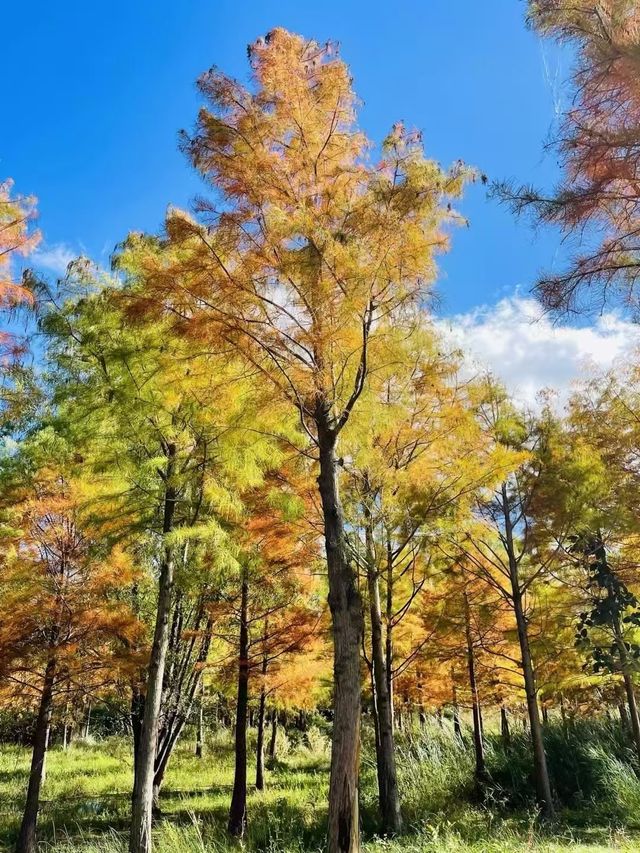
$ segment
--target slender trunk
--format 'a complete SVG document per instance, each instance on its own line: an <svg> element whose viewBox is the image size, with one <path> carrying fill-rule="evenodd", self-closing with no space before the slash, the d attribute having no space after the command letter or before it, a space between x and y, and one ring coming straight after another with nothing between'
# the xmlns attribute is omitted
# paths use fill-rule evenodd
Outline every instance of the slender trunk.
<svg viewBox="0 0 640 853"><path fill-rule="evenodd" d="M186 724L187 716L181 716L179 720L173 725L170 735L164 742L164 747L160 754L157 753L154 763L153 786L153 804L152 808L154 816L158 816L161 814L160 803L160 793L169 760Z"/></svg>
<svg viewBox="0 0 640 853"><path fill-rule="evenodd" d="M256 767L256 790L264 790L264 735L265 719L266 691L265 678L267 673L268 659L265 651L263 658L261 671L262 679L259 702L257 726ZM267 626L265 621L264 641L266 644Z"/></svg>
<svg viewBox="0 0 640 853"><path fill-rule="evenodd" d="M90 702L87 709L87 713L85 721L83 737L85 740L88 739L90 733L91 713L92 707Z"/></svg>
<svg viewBox="0 0 640 853"><path fill-rule="evenodd" d="M394 585L393 568L393 553L391 540L387 536L386 545L387 556L386 575L385 629L385 654L386 668L387 690L391 712L391 716L392 734L395 726L393 682L393 589Z"/></svg>
<svg viewBox="0 0 640 853"><path fill-rule="evenodd" d="M619 650L624 686L627 700L630 728L638 759L640 762L640 721L633 683L630 671L629 660L627 652L619 622L617 620L614 625L615 638Z"/></svg>
<svg viewBox="0 0 640 853"><path fill-rule="evenodd" d="M361 694L360 650L363 627L362 608L356 575L348 555L343 516L338 487L335 432L328 426L329 414L320 403L316 420L318 428L320 472L318 480L323 512L329 587L329 603L332 619L334 654L334 684L332 744L328 818L328 853L358 853L360 846L358 791L359 787Z"/></svg>
<svg viewBox="0 0 640 853"><path fill-rule="evenodd" d="M563 694L560 694L560 708L562 723L565 728L567 724L566 712L564 698Z"/></svg>
<svg viewBox="0 0 640 853"><path fill-rule="evenodd" d="M374 735L376 751L377 770L378 778L380 774L380 769L379 765L380 757L380 747L379 724L377 705L375 680L374 676L373 663L372 661L368 663L372 701L372 717L374 725Z"/></svg>
<svg viewBox="0 0 640 853"><path fill-rule="evenodd" d="M171 679L173 684L165 684L163 703L168 703L163 715L163 723L159 730L154 768L154 809L159 812L159 793L169 761L190 716L199 689L204 689L202 667L206 661L211 643L212 618L207 619L206 626L195 662L192 655L196 645L195 634L200 631L202 611L191 627L192 637L185 645L181 659L177 659L175 646L170 648L174 650ZM176 633L173 639L179 646L182 627Z"/></svg>
<svg viewBox="0 0 640 853"><path fill-rule="evenodd" d="M276 751L277 734L278 722L278 713L274 710L272 714L271 727L271 733L268 751L269 760L273 761L275 759Z"/></svg>
<svg viewBox="0 0 640 853"><path fill-rule="evenodd" d="M504 746L507 748L509 748L511 744L511 739L509 723L507 711L505 707L501 705L501 734Z"/></svg>
<svg viewBox="0 0 640 853"><path fill-rule="evenodd" d="M631 732L631 729L629 717L626 705L622 702L620 702L617 707L619 712L620 720L623 731L627 734Z"/></svg>
<svg viewBox="0 0 640 853"><path fill-rule="evenodd" d="M475 759L475 775L478 782L483 782L487 779L484 751L481 712L475 666L475 653L468 598L466 591L463 593L464 603L465 629L467 652L467 663L472 704L473 736Z"/></svg>
<svg viewBox="0 0 640 853"><path fill-rule="evenodd" d="M379 799L379 812L382 816L382 810L384 778L384 770L382 764L382 751L380 737L380 723L377 702L377 695L374 671L373 661L370 661L368 666L371 685L372 705L372 716L374 727L374 737L376 764L376 778L378 783Z"/></svg>
<svg viewBox="0 0 640 853"><path fill-rule="evenodd" d="M459 709L457 697L457 688L453 668L451 672L452 686L452 703L453 719L454 735L462 741L462 730L460 720Z"/></svg>
<svg viewBox="0 0 640 853"><path fill-rule="evenodd" d="M516 586L513 601L517 625L528 714L528 720L533 749L534 769L537 796L539 804L545 817L551 817L553 813L553 806L550 782L545 753L542 729L537 698L536 679L529 647L527 622L523 610L521 595Z"/></svg>
<svg viewBox="0 0 640 853"><path fill-rule="evenodd" d="M53 690L57 663L55 657L50 657L46 667L35 730L31 765L25 806L22 821L16 846L16 853L36 853L37 849L36 829L40 800L40 793L44 772L44 767L53 702Z"/></svg>
<svg viewBox="0 0 640 853"><path fill-rule="evenodd" d="M203 755L204 739L204 693L205 689L204 684L204 678L201 677L200 684L200 692L198 706L198 714L196 740L195 751L195 757L201 759Z"/></svg>
<svg viewBox="0 0 640 853"><path fill-rule="evenodd" d="M172 531L176 501L176 492L173 483L176 449L174 444L169 444L167 450L166 482L164 505L163 532L165 540L160 571L156 617L153 643L148 670L145 701L135 773L135 784L129 845L129 853L149 853L152 849L151 829L152 825L154 772L164 672L166 662L169 631L169 626L174 580L174 560L173 545L166 542L166 536Z"/></svg>
<svg viewBox="0 0 640 853"><path fill-rule="evenodd" d="M130 716L133 739L133 777L132 800L132 809L138 786L140 750L142 727L142 722L144 714L144 697L138 684L134 683L132 687L130 712Z"/></svg>
<svg viewBox="0 0 640 853"><path fill-rule="evenodd" d="M398 833L402 826L395 757L395 745L393 732L392 709L389 701L387 671L383 645L383 630L378 575L375 562L372 522L370 510L365 506L365 524L367 577L370 611L373 680L375 687L375 709L377 717L377 758L379 802L383 833Z"/></svg>
<svg viewBox="0 0 640 853"><path fill-rule="evenodd" d="M548 707L544 703L542 706L542 719L544 726L548 725L549 721Z"/></svg>
<svg viewBox="0 0 640 853"><path fill-rule="evenodd" d="M247 820L247 742L248 694L249 664L248 658L249 650L248 621L248 577L246 567L243 571L241 599L237 699L237 708L235 734L235 764L234 783L228 823L228 832L233 836L241 838L245 832Z"/></svg>
<svg viewBox="0 0 640 853"><path fill-rule="evenodd" d="M537 690L534 669L529 646L528 627L523 605L523 592L520 584L518 560L516 558L513 536L513 525L506 485L502 485L502 496L505 525L505 538L509 567L512 597L512 604L516 621L521 659L533 753L534 774L538 803L545 818L552 818L554 811L550 781L547 764L537 698Z"/></svg>

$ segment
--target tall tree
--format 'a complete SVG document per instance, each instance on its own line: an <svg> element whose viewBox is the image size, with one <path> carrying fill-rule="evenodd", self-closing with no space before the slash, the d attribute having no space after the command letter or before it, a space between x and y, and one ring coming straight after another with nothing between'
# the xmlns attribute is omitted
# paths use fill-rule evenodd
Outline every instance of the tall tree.
<svg viewBox="0 0 640 853"><path fill-rule="evenodd" d="M459 162L448 173L424 157L419 135L397 124L383 145L383 160L373 165L365 158L370 144L355 126L355 99L347 66L337 59L332 43L322 46L277 28L252 46L249 52L256 87L252 91L214 69L198 81L209 107L201 110L195 133L183 140L187 154L218 195L199 207L209 227L175 212L167 223L169 236L180 248L181 262L162 269L152 264L143 301L152 310L162 305L180 328L200 338L226 339L272 384L280 399L293 406L316 454L323 514L334 644L334 703L328 833L330 853L359 850L358 772L360 745L360 650L362 606L354 567L348 551L339 486L339 437L380 359L386 329L411 322L436 274L434 253L448 246L442 226L457 219L447 200L459 195L470 172Z"/></svg>
<svg viewBox="0 0 640 853"><path fill-rule="evenodd" d="M536 583L554 566L563 540L572 532L569 523L555 531L557 538L546 548L541 547L542 535L535 525L534 507L538 492L545 484L556 423L548 411L539 419L520 415L502 391L489 381L485 400L480 407L480 414L498 445L504 449L506 465L511 455L511 470L498 486L479 499L477 506L477 525L469 526L463 536L457 536L453 551L461 555L465 570L486 582L510 605L516 627L519 646L519 664L523 677L533 752L534 773L538 803L544 815L550 817L554 810L538 703L538 687L531 647L529 627Z"/></svg>
<svg viewBox="0 0 640 853"><path fill-rule="evenodd" d="M345 464L348 474L346 501L349 523L358 537L353 546L365 580L369 636L364 644L372 678L372 705L376 734L379 801L383 832L392 833L401 829L400 805L396 774L393 722L393 683L395 675L409 670L426 638L418 631L412 634L406 627L415 616L430 569L431 555L427 544L430 532L446 523L481 484L486 471L482 451L483 437L469 404L469 387L458 376L458 354L449 352L430 325L417 323L413 331L390 346L389 364L376 372L345 434L344 445L349 462ZM397 628L416 641L394 656L394 636Z"/></svg>

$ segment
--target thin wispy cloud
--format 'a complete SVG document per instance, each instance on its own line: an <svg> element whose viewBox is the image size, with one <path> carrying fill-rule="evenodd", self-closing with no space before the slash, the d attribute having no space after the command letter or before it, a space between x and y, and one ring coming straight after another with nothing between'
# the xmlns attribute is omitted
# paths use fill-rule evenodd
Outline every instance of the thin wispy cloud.
<svg viewBox="0 0 640 853"><path fill-rule="evenodd" d="M39 248L32 256L30 263L35 267L42 270L53 273L59 276L64 276L67 270L69 263L78 257L80 253L74 250L68 245L64 243L58 243L56 244L46 244Z"/></svg>

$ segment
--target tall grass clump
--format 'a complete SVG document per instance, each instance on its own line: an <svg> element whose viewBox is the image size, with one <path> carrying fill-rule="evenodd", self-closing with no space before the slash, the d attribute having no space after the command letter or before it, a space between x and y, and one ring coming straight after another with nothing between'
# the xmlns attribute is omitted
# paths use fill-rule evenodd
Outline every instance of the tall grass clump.
<svg viewBox="0 0 640 853"><path fill-rule="evenodd" d="M544 740L554 797L561 808L584 813L584 817L609 821L626 821L634 817L633 811L640 795L640 785L632 748L625 732L619 723L600 718L575 720L564 724L557 720L544 727ZM531 752L528 732L521 730L513 733L510 745L506 746L498 735L490 735L487 740L487 765L490 777L490 786L494 799L509 809L531 809L534 805L534 787L531 769Z"/></svg>
<svg viewBox="0 0 640 853"><path fill-rule="evenodd" d="M398 738L398 758L399 782L405 819L410 825L419 822L423 822L430 816L437 815L451 808L455 801L472 799L474 786L473 769L473 753L469 743L464 743L449 726L441 726L437 721L430 719L419 729L400 734Z"/></svg>

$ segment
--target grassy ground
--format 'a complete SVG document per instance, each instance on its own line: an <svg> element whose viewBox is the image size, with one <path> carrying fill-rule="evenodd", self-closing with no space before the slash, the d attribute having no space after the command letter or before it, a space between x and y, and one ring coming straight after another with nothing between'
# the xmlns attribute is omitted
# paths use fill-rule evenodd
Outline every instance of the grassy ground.
<svg viewBox="0 0 640 853"><path fill-rule="evenodd" d="M401 839L392 841L375 838L375 783L372 762L365 758L362 796L365 851L380 853L518 853L522 851L640 851L640 835L616 821L599 820L592 826L584 815L563 814L557 824L542 832L525 810L507 811L495 803L474 804L465 794L470 768L465 749L451 752L431 738L429 748L414 744L406 746L400 762L408 831ZM124 853L131 780L130 745L116 738L97 743L76 743L65 753L55 747L49 752L40 825L41 849L58 853ZM326 738L316 731L296 744L282 745L280 758L268 773L266 792L251 792L249 799L249 830L245 849L267 853L298 853L321 850L326 808L328 753ZM211 743L203 760L196 760L186 745L179 750L168 771L162 802L163 816L157 827L157 853L224 853L241 847L226 840L224 830L232 782L233 764L230 740L224 733ZM26 748L0 746L0 849L9 851L17 829L30 756Z"/></svg>

